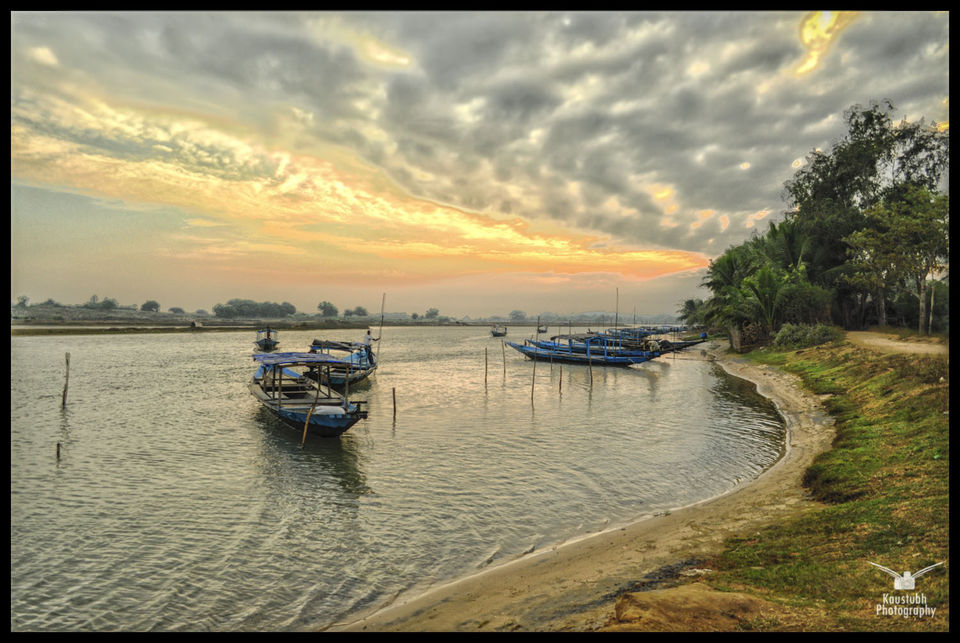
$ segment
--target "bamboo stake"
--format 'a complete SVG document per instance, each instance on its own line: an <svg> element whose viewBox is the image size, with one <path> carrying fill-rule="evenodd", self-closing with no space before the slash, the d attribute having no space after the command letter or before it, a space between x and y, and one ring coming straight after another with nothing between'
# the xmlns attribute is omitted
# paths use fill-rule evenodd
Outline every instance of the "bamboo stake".
<svg viewBox="0 0 960 643"><path fill-rule="evenodd" d="M379 341L382 337L382 329L384 317L385 293L384 293L382 298L380 326L378 332L378 339L377 350L375 356L378 363L379 361L379 353L380 341Z"/></svg>
<svg viewBox="0 0 960 643"><path fill-rule="evenodd" d="M66 404L69 379L70 354L68 351L65 355L66 365L66 374L64 387L62 397L62 408L65 408ZM58 445L58 457L59 455L59 443Z"/></svg>
<svg viewBox="0 0 960 643"><path fill-rule="evenodd" d="M535 357L533 360L534 364L533 365L533 374L531 384L531 403L533 402L534 396L534 389L536 373L536 366L538 361ZM539 350L535 346L535 351Z"/></svg>
<svg viewBox="0 0 960 643"><path fill-rule="evenodd" d="M484 353L484 383L486 388L487 384L488 364L488 350L485 346Z"/></svg>
<svg viewBox="0 0 960 643"><path fill-rule="evenodd" d="M396 419L397 412L396 399L396 388L394 387L392 388L393 406L393 416L394 422Z"/></svg>
<svg viewBox="0 0 960 643"><path fill-rule="evenodd" d="M310 419L318 401L319 397L321 383L320 370L318 367L317 374L317 383L315 399L313 404L308 412L303 431L301 443L301 448L305 447L304 446L308 430Z"/></svg>
<svg viewBox="0 0 960 643"><path fill-rule="evenodd" d="M588 359L590 379L590 386L592 390L593 382L593 378L592 359L592 355L589 351L589 345L588 348Z"/></svg>
<svg viewBox="0 0 960 643"><path fill-rule="evenodd" d="M503 358L503 371L504 379L506 376L506 370L505 349L505 341L501 339Z"/></svg>
<svg viewBox="0 0 960 643"><path fill-rule="evenodd" d="M559 388L558 392L562 397L562 361L559 365Z"/></svg>

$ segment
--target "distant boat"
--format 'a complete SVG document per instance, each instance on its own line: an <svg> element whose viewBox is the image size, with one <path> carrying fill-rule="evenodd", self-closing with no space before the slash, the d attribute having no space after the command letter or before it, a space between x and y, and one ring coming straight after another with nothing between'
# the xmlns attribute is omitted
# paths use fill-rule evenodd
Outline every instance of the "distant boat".
<svg viewBox="0 0 960 643"><path fill-rule="evenodd" d="M538 346L533 342L527 340L522 344L511 342L505 343L530 359L542 361L552 361L601 366L629 366L649 361L658 355L654 353L647 355L634 354L630 355L622 355L612 351L606 351L601 347L593 347L587 352L580 353L563 347L546 348Z"/></svg>
<svg viewBox="0 0 960 643"><path fill-rule="evenodd" d="M332 386L341 387L346 386L348 379L350 387L365 380L375 372L378 366L376 357L366 344L358 342L343 342L314 339L310 347L310 352L333 357L341 361L341 364L331 364L328 373L329 378L324 380ZM322 369L316 369L307 373L308 377L312 377L311 373L323 375L326 371Z"/></svg>
<svg viewBox="0 0 960 643"><path fill-rule="evenodd" d="M275 329L266 328L257 331L257 340L254 342L258 349L265 351L271 351L277 348L279 341L278 337L279 333Z"/></svg>
<svg viewBox="0 0 960 643"><path fill-rule="evenodd" d="M548 331L548 327L546 326L538 326L537 328L537 332L540 333L547 333Z"/></svg>
<svg viewBox="0 0 960 643"><path fill-rule="evenodd" d="M502 337L507 335L507 330L506 326L500 325L495 325L491 331L492 337Z"/></svg>
<svg viewBox="0 0 960 643"><path fill-rule="evenodd" d="M259 365L248 385L251 394L270 412L286 425L307 434L323 437L335 437L341 435L360 420L367 418L367 411L362 408L366 401L348 401L346 397L324 384L307 377L300 369L313 368L321 370L343 365L341 361L324 354L290 352L292 353L256 354L252 357Z"/></svg>

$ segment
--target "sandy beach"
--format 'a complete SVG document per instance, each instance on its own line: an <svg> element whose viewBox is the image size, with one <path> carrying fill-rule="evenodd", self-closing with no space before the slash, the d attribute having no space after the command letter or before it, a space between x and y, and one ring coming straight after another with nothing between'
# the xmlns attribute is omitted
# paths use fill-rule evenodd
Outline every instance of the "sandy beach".
<svg viewBox="0 0 960 643"><path fill-rule="evenodd" d="M822 409L821 400L803 389L797 377L726 354L727 342L712 342L701 355L715 359L728 373L755 383L760 393L774 402L787 423L787 448L784 456L758 478L746 482L723 495L665 513L531 553L448 584L413 591L395 598L391 603L328 629L340 631L591 631L610 626L617 597L658 578L705 573L697 564L701 558L717 550L725 537L748 534L762 524L771 523L812 503L801 486L802 475L816 455L829 448L835 433L832 418Z"/></svg>

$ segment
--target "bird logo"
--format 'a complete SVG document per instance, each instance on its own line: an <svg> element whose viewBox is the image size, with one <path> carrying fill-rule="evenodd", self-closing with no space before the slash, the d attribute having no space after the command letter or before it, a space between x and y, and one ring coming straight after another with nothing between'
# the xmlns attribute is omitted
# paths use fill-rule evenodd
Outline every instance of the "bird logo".
<svg viewBox="0 0 960 643"><path fill-rule="evenodd" d="M894 577L894 590L915 590L915 579L929 572L944 563L940 562L922 569L914 573L905 570L902 575L886 567L867 561L872 565L877 568Z"/></svg>

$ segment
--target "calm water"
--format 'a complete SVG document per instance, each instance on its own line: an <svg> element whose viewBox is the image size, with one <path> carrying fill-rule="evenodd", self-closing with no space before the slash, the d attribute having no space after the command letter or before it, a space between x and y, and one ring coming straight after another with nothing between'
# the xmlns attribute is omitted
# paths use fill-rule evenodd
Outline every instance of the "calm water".
<svg viewBox="0 0 960 643"><path fill-rule="evenodd" d="M11 631L225 631L304 630L339 622L400 592L455 578L533 550L721 493L757 475L781 456L785 429L774 408L745 383L726 376L713 363L668 357L630 369L595 369L592 388L587 367L563 365L538 364L532 402L533 363L506 347L506 373L501 341L484 328L385 328L377 375L350 397L370 400L370 416L338 440L313 439L301 450L300 435L263 412L245 388L252 371L253 332L98 336L11 337ZM301 350L315 337L360 340L361 330L281 332L282 350ZM71 356L67 409L60 407L67 351ZM510 340L532 329L510 329ZM397 415L393 416L392 389L396 389Z"/></svg>

